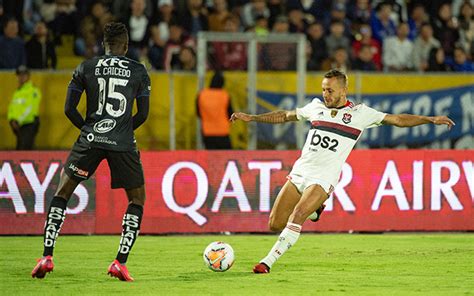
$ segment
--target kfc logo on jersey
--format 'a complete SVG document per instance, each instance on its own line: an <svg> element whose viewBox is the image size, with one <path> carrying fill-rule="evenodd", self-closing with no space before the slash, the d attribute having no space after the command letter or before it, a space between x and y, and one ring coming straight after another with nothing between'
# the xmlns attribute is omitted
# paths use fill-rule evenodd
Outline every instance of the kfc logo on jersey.
<svg viewBox="0 0 474 296"><path fill-rule="evenodd" d="M344 113L343 116L342 121L347 124L351 122L351 119L352 115L348 113Z"/></svg>

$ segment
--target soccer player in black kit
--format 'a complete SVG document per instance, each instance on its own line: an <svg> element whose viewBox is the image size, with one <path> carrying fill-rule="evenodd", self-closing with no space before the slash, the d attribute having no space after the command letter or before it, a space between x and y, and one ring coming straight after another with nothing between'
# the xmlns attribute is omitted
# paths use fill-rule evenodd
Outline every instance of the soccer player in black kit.
<svg viewBox="0 0 474 296"><path fill-rule="evenodd" d="M44 232L44 249L43 256L32 271L32 277L41 278L53 270L53 250L55 242L65 218L66 207L69 199L80 182L89 178L95 171L101 161L107 159L111 173L111 188L125 188L129 203L121 225L123 229L117 256L108 269L108 274L123 281L133 281L125 264L130 251L139 233L145 199L144 175L133 131L144 123L148 115L150 90L150 80L144 65L124 57L128 48L128 33L124 24L112 22L105 25L103 43L106 55L86 60L77 67L68 88L65 109L66 115L75 126L81 130L80 135L73 147L61 174L59 186L51 202L47 215ZM87 112L85 120L76 109L83 91L87 94ZM137 113L132 116L132 109L135 98L137 102Z"/></svg>

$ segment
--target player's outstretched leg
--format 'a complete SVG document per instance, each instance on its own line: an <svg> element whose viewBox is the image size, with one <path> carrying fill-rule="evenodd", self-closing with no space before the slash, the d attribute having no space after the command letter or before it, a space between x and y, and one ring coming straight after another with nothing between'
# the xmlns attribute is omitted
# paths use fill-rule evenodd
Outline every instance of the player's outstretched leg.
<svg viewBox="0 0 474 296"><path fill-rule="evenodd" d="M122 224L123 229L120 242L118 253L116 258L111 264L108 269L108 274L121 280L122 281L132 281L134 280L129 273L127 268L125 265L129 254L138 235L142 218L143 212L143 206L134 203L130 203L124 216Z"/></svg>
<svg viewBox="0 0 474 296"><path fill-rule="evenodd" d="M327 198L327 194L320 185L311 185L304 191L299 202L298 202L288 220L288 223L286 227L281 233L277 241L266 257L261 260L253 269L253 273L269 273L274 263L288 250L296 243L299 238L303 223L314 210L315 209L319 209Z"/></svg>
<svg viewBox="0 0 474 296"><path fill-rule="evenodd" d="M56 241L63 223L65 219L65 215L67 203L67 200L59 196L55 196L52 200L48 212L45 225L44 232L44 247L43 258L39 259L38 258L38 262L32 271L31 274L33 278L39 278L41 279L45 277L46 273L53 271L54 265L52 255L53 257L53 252Z"/></svg>
<svg viewBox="0 0 474 296"><path fill-rule="evenodd" d="M319 221L324 210L326 206L325 204L322 204L318 209L311 214L311 215L307 218L313 222L315 222Z"/></svg>
<svg viewBox="0 0 474 296"><path fill-rule="evenodd" d="M300 235L301 230L302 226L294 223L288 223L285 229L281 233L277 241L266 257L261 260L260 263L255 266L253 270L254 273L269 273L272 266L280 257L296 243Z"/></svg>

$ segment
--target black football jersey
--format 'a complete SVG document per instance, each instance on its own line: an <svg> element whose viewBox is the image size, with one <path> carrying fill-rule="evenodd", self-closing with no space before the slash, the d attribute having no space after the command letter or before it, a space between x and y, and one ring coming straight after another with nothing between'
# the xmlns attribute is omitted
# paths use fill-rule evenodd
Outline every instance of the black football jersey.
<svg viewBox="0 0 474 296"><path fill-rule="evenodd" d="M118 151L129 151L137 148L133 132L132 113L134 100L144 96L149 96L151 88L149 77L145 68L142 64L122 56L104 55L106 56L95 57L85 61L78 66L68 87L81 92L85 90L87 98L87 107L85 123L81 130L80 141L88 143L92 147Z"/></svg>

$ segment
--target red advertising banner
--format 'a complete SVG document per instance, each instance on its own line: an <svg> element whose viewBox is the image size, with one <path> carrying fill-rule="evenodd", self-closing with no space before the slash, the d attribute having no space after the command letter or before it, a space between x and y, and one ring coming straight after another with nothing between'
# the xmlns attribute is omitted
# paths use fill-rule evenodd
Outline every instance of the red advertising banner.
<svg viewBox="0 0 474 296"><path fill-rule="evenodd" d="M473 150L356 150L351 155L342 170L340 181L327 205L323 218L318 223L306 222L303 231L373 231L474 231L473 207L474 185ZM299 151L178 151L174 152L143 152L142 158L145 174L147 198L141 233L150 233L268 232L268 216L278 191L286 181L286 176L299 155ZM67 156L65 152L32 152L28 153L2 152L0 159L0 234L42 234L45 205L54 193L58 183L60 166ZM121 220L127 205L127 199L124 190L111 190L108 166L103 162L92 179L76 190L62 233L119 233L121 229Z"/></svg>

